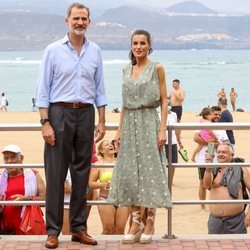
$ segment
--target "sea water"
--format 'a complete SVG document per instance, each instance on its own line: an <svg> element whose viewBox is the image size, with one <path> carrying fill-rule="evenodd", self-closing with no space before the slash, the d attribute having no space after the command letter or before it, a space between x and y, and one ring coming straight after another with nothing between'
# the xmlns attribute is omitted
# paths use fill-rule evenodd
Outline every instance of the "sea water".
<svg viewBox="0 0 250 250"><path fill-rule="evenodd" d="M185 100L183 105L184 111L193 111L198 112L204 107L210 105L216 105L217 101L217 95L221 88L225 88L228 96L232 86L238 94L236 108L242 108L246 111L250 111L250 104L249 100L250 90L250 50L162 50L160 51L154 51L150 56L151 60L160 62L164 67L166 74L168 93L171 89L171 83L173 79L179 79L186 94ZM0 52L0 93L5 92L9 102L8 111L32 111L32 100L35 96L36 82L39 74L41 61L42 51L16 52ZM122 70L129 61L128 56L128 51L116 51L103 51L104 72L106 89L108 104L107 110L110 111L116 107L121 107L122 103L121 93L122 81Z"/></svg>

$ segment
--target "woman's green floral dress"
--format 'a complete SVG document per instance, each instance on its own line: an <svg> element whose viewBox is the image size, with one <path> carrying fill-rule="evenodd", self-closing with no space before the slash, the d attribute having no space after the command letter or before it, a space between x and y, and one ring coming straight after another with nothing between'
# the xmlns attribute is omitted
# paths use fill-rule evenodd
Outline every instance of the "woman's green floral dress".
<svg viewBox="0 0 250 250"><path fill-rule="evenodd" d="M111 186L108 201L115 205L124 206L142 206L150 208L163 207L172 207L171 196L168 187L166 168L166 158L164 150L159 150L157 146L157 137L160 126L160 121L156 109L160 104L160 94L157 71L157 63L151 62L145 68L135 81L131 79L132 65L130 64L124 69L123 76L124 81L122 90L123 102L125 109L120 144L120 148L117 160L114 168Z"/></svg>

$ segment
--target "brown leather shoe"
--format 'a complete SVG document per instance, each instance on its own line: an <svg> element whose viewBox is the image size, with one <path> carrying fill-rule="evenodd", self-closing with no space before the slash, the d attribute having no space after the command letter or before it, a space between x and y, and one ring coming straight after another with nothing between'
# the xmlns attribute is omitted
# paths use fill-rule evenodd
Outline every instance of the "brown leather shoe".
<svg viewBox="0 0 250 250"><path fill-rule="evenodd" d="M47 248L54 249L58 247L58 236L54 235L48 235L47 239L45 243L45 247Z"/></svg>
<svg viewBox="0 0 250 250"><path fill-rule="evenodd" d="M95 240L89 235L84 231L80 231L78 232L74 232L73 231L71 240L74 241L79 242L83 244L92 245L97 245L97 241Z"/></svg>

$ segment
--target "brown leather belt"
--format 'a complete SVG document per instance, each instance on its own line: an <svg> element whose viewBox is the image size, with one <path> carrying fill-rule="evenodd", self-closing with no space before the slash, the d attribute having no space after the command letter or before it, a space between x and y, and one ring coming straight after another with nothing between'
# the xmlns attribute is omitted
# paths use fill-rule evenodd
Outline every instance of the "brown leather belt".
<svg viewBox="0 0 250 250"><path fill-rule="evenodd" d="M52 105L56 105L65 107L69 108L73 108L77 109L82 108L86 108L92 105L93 104L88 103L74 102L75 103L63 102L54 102L56 103L51 103Z"/></svg>

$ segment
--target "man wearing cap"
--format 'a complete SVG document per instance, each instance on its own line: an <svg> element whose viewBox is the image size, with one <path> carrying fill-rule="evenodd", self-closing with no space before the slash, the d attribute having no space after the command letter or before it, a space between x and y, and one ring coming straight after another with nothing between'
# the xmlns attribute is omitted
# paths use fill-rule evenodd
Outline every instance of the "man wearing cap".
<svg viewBox="0 0 250 250"><path fill-rule="evenodd" d="M32 196L37 200L45 200L45 185L41 177L38 172L32 169L14 168L8 167L1 173L0 178L0 196L1 200L6 200L25 201L32 200ZM1 207L2 214L1 219L1 231L11 234L23 234L19 229L22 217L24 213L25 207L9 205L6 205ZM3 158L5 164L22 164L24 158L21 151L20 147L16 145L8 145L2 150Z"/></svg>
<svg viewBox="0 0 250 250"><path fill-rule="evenodd" d="M91 163L92 148L95 134L95 142L101 141L105 134L105 106L107 105L105 93L103 71L102 54L100 49L97 45L86 38L85 33L90 23L90 13L88 8L80 3L74 3L69 6L65 21L68 28L68 32L63 39L57 41L51 44L46 48L43 56L40 75L38 80L37 89L36 106L38 106L41 119L42 129L42 133L45 143L44 159L46 179L46 228L48 237L44 245L48 248L56 248L58 245L58 237L61 231L63 223L64 183L69 166L70 168L72 183L72 190L70 204L70 229L72 233L72 241L76 241L84 244L93 245L98 244L91 236L87 234L86 201L86 192ZM99 120L95 129L95 110L94 105L97 107Z"/></svg>

